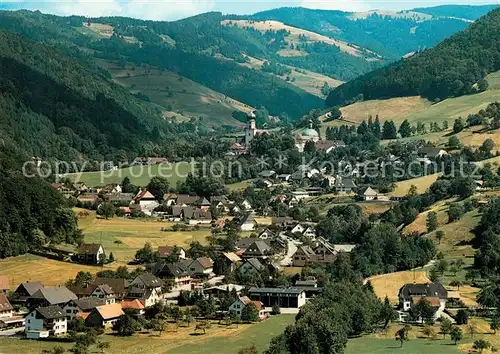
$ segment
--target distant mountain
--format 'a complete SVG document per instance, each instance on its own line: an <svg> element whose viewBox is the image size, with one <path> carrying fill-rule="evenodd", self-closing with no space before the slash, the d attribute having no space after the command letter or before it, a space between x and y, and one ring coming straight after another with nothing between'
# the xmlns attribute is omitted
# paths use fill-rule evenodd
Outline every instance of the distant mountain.
<svg viewBox="0 0 500 354"><path fill-rule="evenodd" d="M476 92L485 89L484 77L489 73L500 70L500 9L496 9L475 22L464 31L456 34L442 42L434 48L423 51L389 66L364 75L338 87L331 92L326 103L331 106L340 105L362 95L364 99L372 99L419 95L434 100L440 100L450 97L459 96Z"/></svg>
<svg viewBox="0 0 500 354"><path fill-rule="evenodd" d="M465 29L471 22L493 9L496 5L486 6L445 6L430 8L424 8L407 11L396 12L386 11L375 11L352 13L339 11L317 10L302 8L281 8L262 12L249 16L233 16L233 18L240 18L245 17L252 20L275 20L283 23L312 31L345 41L373 51L387 58L398 58L412 52L433 46L445 38L457 32Z"/></svg>

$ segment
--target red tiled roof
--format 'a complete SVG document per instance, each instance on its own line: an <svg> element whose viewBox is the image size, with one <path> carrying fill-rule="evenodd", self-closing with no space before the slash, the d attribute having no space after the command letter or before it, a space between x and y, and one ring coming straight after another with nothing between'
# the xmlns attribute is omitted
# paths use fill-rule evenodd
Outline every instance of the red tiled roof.
<svg viewBox="0 0 500 354"><path fill-rule="evenodd" d="M121 305L122 309L133 309L140 310L144 309L145 306L144 305L140 300L136 299L132 300L122 300Z"/></svg>

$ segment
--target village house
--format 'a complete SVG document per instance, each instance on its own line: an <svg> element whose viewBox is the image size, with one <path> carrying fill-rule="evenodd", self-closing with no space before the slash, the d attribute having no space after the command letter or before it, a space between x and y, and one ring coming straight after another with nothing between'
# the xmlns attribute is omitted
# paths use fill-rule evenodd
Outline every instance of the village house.
<svg viewBox="0 0 500 354"><path fill-rule="evenodd" d="M250 213L243 221L240 227L241 229L241 231L252 231L256 229L257 224L254 218L255 218L254 214Z"/></svg>
<svg viewBox="0 0 500 354"><path fill-rule="evenodd" d="M107 202L108 202L120 205L130 205L134 198L134 194L130 193L123 193L119 192L121 193L111 193L101 194L102 198Z"/></svg>
<svg viewBox="0 0 500 354"><path fill-rule="evenodd" d="M137 299L133 299L135 300L122 300L120 304L122 308L122 310L129 310L134 312L139 316L144 314L145 312L145 307L143 303L139 300Z"/></svg>
<svg viewBox="0 0 500 354"><path fill-rule="evenodd" d="M399 299L399 306L403 313L400 313L400 319L403 319L407 317L404 313L409 311L413 306L424 299L430 302L432 306L436 308L435 319L440 318L446 306L446 302L449 294L442 284L438 283L414 283L412 284L405 284L399 291L398 297Z"/></svg>
<svg viewBox="0 0 500 354"><path fill-rule="evenodd" d="M336 193L339 194L345 194L352 193L357 187L353 180L350 178L344 178L340 176L337 176L336 179L335 184L333 188Z"/></svg>
<svg viewBox="0 0 500 354"><path fill-rule="evenodd" d="M199 199L199 197L195 195L182 194L178 194L175 200L175 204L181 206L181 207L192 206L196 206L197 202Z"/></svg>
<svg viewBox="0 0 500 354"><path fill-rule="evenodd" d="M307 279L305 280L297 280L295 283L294 287L305 291L306 297L306 299L309 299L317 295L322 292L323 289L319 287L316 279Z"/></svg>
<svg viewBox="0 0 500 354"><path fill-rule="evenodd" d="M212 217L211 213L208 209L195 208L190 216L185 215L186 220L189 224L189 225L210 224L212 221Z"/></svg>
<svg viewBox="0 0 500 354"><path fill-rule="evenodd" d="M103 246L100 244L83 244L78 248L76 257L80 263L96 265L104 263L106 259L106 255Z"/></svg>
<svg viewBox="0 0 500 354"><path fill-rule="evenodd" d="M303 306L306 302L306 297L304 289L292 288L261 288L253 287L249 289L248 294L249 298L254 301L258 301L262 302L265 307L271 307L277 305L281 308L291 308L298 309Z"/></svg>
<svg viewBox="0 0 500 354"><path fill-rule="evenodd" d="M100 284L102 285L97 285L93 291L90 295L91 297L95 297L104 300L105 304L111 304L116 302L116 297L115 293L111 287L109 285L105 284Z"/></svg>
<svg viewBox="0 0 500 354"><path fill-rule="evenodd" d="M74 319L79 313L89 313L95 308L99 306L105 305L104 299L102 299L95 297L86 297L74 300L71 300L62 307L62 308L66 315L67 320L70 321Z"/></svg>
<svg viewBox="0 0 500 354"><path fill-rule="evenodd" d="M77 296L67 288L63 286L57 287L42 287L27 299L28 307L30 308L45 307L49 306L56 305L62 306L71 300L76 300Z"/></svg>
<svg viewBox="0 0 500 354"><path fill-rule="evenodd" d="M271 252L271 248L268 243L267 243L263 240L259 239L248 246L242 254L243 259L244 258L255 258L266 259L269 255Z"/></svg>
<svg viewBox="0 0 500 354"><path fill-rule="evenodd" d="M163 292L162 287L164 286L164 282L160 279L154 275L150 273L146 273L138 276L134 279L127 290L127 299L138 299L144 303L145 307L150 307L157 303L162 301L163 296Z"/></svg>
<svg viewBox="0 0 500 354"><path fill-rule="evenodd" d="M172 280L174 285L172 291L179 291L183 290L187 291L191 290L192 280L192 273L185 264L180 262L172 263L168 263L161 261L156 263L152 270L153 274L158 277L166 279Z"/></svg>
<svg viewBox="0 0 500 354"><path fill-rule="evenodd" d="M246 286L234 284L220 284L222 285L218 285L207 288L202 289L203 294L210 297L219 298L223 296L228 296L232 293L235 292L238 297L245 287Z"/></svg>
<svg viewBox="0 0 500 354"><path fill-rule="evenodd" d="M214 276L213 269L214 264L213 260L207 257L200 257L194 260L190 259L181 260L180 262L185 264L191 273L199 277L207 277L209 278Z"/></svg>
<svg viewBox="0 0 500 354"><path fill-rule="evenodd" d="M276 174L277 173L273 170L264 170L266 171L262 171L257 175L260 177L266 179L273 178Z"/></svg>
<svg viewBox="0 0 500 354"><path fill-rule="evenodd" d="M156 165L161 164L168 163L168 159L163 157L136 157L132 163L131 162L131 166L142 165Z"/></svg>
<svg viewBox="0 0 500 354"><path fill-rule="evenodd" d="M241 261L242 260L236 253L232 252L222 252L219 257L219 261L223 263L224 264L224 268L229 270L231 273L235 271L238 265Z"/></svg>
<svg viewBox="0 0 500 354"><path fill-rule="evenodd" d="M249 202L249 201L245 199L241 204L241 208L246 211L250 211L252 210L252 206Z"/></svg>
<svg viewBox="0 0 500 354"><path fill-rule="evenodd" d="M5 293L0 293L0 322L2 322L2 319L9 318L13 317L13 308L9 301Z"/></svg>
<svg viewBox="0 0 500 354"><path fill-rule="evenodd" d="M292 235L293 234L297 233L301 234L305 231L305 227L300 224L296 224L290 231Z"/></svg>
<svg viewBox="0 0 500 354"><path fill-rule="evenodd" d="M321 151L326 153L327 154L328 154L335 150L339 148L342 148L346 146L344 142L339 140L335 141L323 140L319 140L321 141L316 142L315 146L317 151Z"/></svg>
<svg viewBox="0 0 500 354"><path fill-rule="evenodd" d="M121 299L126 295L126 291L130 283L129 280L121 278L106 278L98 277L93 281L92 285L108 285L113 290L116 300Z"/></svg>
<svg viewBox="0 0 500 354"><path fill-rule="evenodd" d="M97 193L93 193L87 192L89 193L84 193L79 195L77 198L78 201L83 204L95 204L99 197L99 194Z"/></svg>
<svg viewBox="0 0 500 354"><path fill-rule="evenodd" d="M134 204L139 207L141 211L145 214L149 216L151 216L154 209L160 205L153 194L148 191L149 190L143 189L145 190L140 190L134 198L132 202Z"/></svg>
<svg viewBox="0 0 500 354"><path fill-rule="evenodd" d="M306 245L302 245L297 248L297 249L295 253L293 254L292 259L292 263L293 267L304 267L314 261L315 254L311 247Z"/></svg>
<svg viewBox="0 0 500 354"><path fill-rule="evenodd" d="M266 313L263 310L263 304L259 301L255 301L249 300L251 299L246 296L244 296L237 299L230 305L229 310L230 312L234 312L239 317L240 317L244 308L248 305L252 303L254 303L256 307L259 312L259 319L262 320L266 318L267 317Z"/></svg>
<svg viewBox="0 0 500 354"><path fill-rule="evenodd" d="M0 294L6 294L10 288L9 279L9 277L5 275L0 275Z"/></svg>
<svg viewBox="0 0 500 354"><path fill-rule="evenodd" d="M174 251L176 251L179 259L185 259L186 257L186 252L184 248L175 246L159 246L157 252L158 252L158 256L162 259L168 258L172 255Z"/></svg>
<svg viewBox="0 0 500 354"><path fill-rule="evenodd" d="M267 228L260 233L259 232L258 238L264 240L271 239L275 237L276 236L274 232Z"/></svg>
<svg viewBox="0 0 500 354"><path fill-rule="evenodd" d="M245 276L260 275L261 273L265 268L259 260L255 258L251 258L246 260L237 268L237 271L240 275Z"/></svg>
<svg viewBox="0 0 500 354"><path fill-rule="evenodd" d="M371 201L376 200L378 195L377 192L370 187L367 187L365 191L363 193L363 200L367 201Z"/></svg>
<svg viewBox="0 0 500 354"><path fill-rule="evenodd" d="M44 287L42 283L40 282L28 282L21 283L16 289L14 293L14 294L16 301L16 303L24 303L34 294L40 289Z"/></svg>
<svg viewBox="0 0 500 354"><path fill-rule="evenodd" d="M33 310L27 315L25 322L25 334L28 339L34 339L47 338L51 336L55 336L62 335L67 333L67 322L66 315L60 307L53 305L55 306L40 307Z"/></svg>
<svg viewBox="0 0 500 354"><path fill-rule="evenodd" d="M102 328L109 328L113 326L120 317L124 315L121 304L119 303L112 303L114 304L109 304L95 307L90 313L87 317L85 321L87 325L91 327Z"/></svg>
<svg viewBox="0 0 500 354"><path fill-rule="evenodd" d="M241 144L237 142L236 142L231 145L227 154L225 155L232 156L239 156L247 154L248 152L247 148Z"/></svg>

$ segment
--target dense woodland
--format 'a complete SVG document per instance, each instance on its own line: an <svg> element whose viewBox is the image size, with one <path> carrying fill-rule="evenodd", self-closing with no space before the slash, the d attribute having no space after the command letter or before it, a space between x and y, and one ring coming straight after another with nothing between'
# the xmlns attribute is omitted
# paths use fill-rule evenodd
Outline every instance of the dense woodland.
<svg viewBox="0 0 500 354"><path fill-rule="evenodd" d="M362 96L365 100L383 98L419 95L437 101L452 97L475 93L487 89L483 78L489 73L500 70L500 46L499 42L500 24L500 9L496 9L471 25L467 30L456 34L442 42L434 48L429 49L382 69L377 70L351 81L333 90L327 99L327 104L333 106L342 104L358 96Z"/></svg>

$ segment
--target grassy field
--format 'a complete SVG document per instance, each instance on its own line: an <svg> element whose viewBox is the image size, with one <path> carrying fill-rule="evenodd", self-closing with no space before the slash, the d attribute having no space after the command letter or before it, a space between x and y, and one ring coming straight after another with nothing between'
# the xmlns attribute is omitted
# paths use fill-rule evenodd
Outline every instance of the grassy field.
<svg viewBox="0 0 500 354"><path fill-rule="evenodd" d="M404 231L408 233L412 232L416 232L420 234L427 232L426 220L428 215L431 211L437 213L438 221L438 225L445 225L448 220L447 212L449 205L449 203L455 201L455 199L449 199L445 200L442 200L433 205L433 206L424 212L419 214L415 220L412 223L405 227Z"/></svg>
<svg viewBox="0 0 500 354"><path fill-rule="evenodd" d="M227 185L228 190L231 191L243 190L251 186L252 186L255 181L254 179L248 179L250 180L246 180L239 182Z"/></svg>
<svg viewBox="0 0 500 354"><path fill-rule="evenodd" d="M426 191L438 178L440 174L433 174L424 176L403 181L397 182L395 190L393 192L389 193L391 196L400 197L404 196L408 193L411 186L414 185L417 187L417 193L422 193Z"/></svg>
<svg viewBox="0 0 500 354"><path fill-rule="evenodd" d="M165 177L169 179L170 185L175 186L177 182L186 178L189 172L195 172L195 170L189 162L181 162L179 163L171 163L159 165L143 166L133 166L117 170L91 172L75 173L65 175L61 177L66 177L75 182L83 182L88 186L94 187L114 183L121 183L125 177L129 178L131 183L138 186L146 186L152 177L157 176Z"/></svg>
<svg viewBox="0 0 500 354"><path fill-rule="evenodd" d="M112 252L116 261L105 266L104 269L114 269L121 265L125 265L133 259L137 250L142 248L147 241L155 248L161 245L175 245L187 247L191 241L206 242L206 236L210 235L210 231L207 227L194 231L161 231L161 227L171 227L173 223L134 219L116 218L108 220L97 218L93 212L87 216L79 218L79 227L83 230L86 243L102 243L107 254ZM62 284L67 280L74 277L79 271L88 271L95 274L103 268L82 265L53 260L33 255L24 255L0 260L0 268L3 274L8 275L11 281L11 286L16 287L19 283L29 280L39 280L48 285L53 286Z"/></svg>
<svg viewBox="0 0 500 354"><path fill-rule="evenodd" d="M450 340L441 340L413 339L405 343L403 348L401 350L399 342L394 340L394 338L383 338L361 337L349 341L344 354L384 354L391 353L420 354L424 353L435 354L439 353L442 354L454 353L455 354L460 353L459 347L454 345Z"/></svg>
<svg viewBox="0 0 500 354"><path fill-rule="evenodd" d="M387 296L392 303L396 304L398 301L398 293L400 288L406 283L421 282L429 282L427 275L425 270L417 270L413 271L405 271L392 273L373 276L367 279L372 283L375 293L379 298L383 299Z"/></svg>
<svg viewBox="0 0 500 354"><path fill-rule="evenodd" d="M310 31L287 25L281 22L272 20L266 21L233 20L223 20L221 25L231 26L235 25L242 28L253 28L259 31L263 31L275 30L273 31L285 30L291 33L285 37L287 43L291 43L296 44L301 43L299 36L301 35L306 36L308 43L321 42L339 47L340 50L346 53L356 56L361 56L362 54L359 49L344 42Z"/></svg>
<svg viewBox="0 0 500 354"><path fill-rule="evenodd" d="M210 127L218 127L224 124L237 125L244 125L230 116L234 110L249 112L254 109L247 105L202 85L169 71L161 71L154 68L137 68L133 70L133 65L128 65L123 69L113 62L100 60L99 64L107 69L113 77L114 81L128 89L133 93L141 92L149 97L152 102L162 107L166 118L174 118L179 121L183 121L193 117L203 117L205 126Z"/></svg>
<svg viewBox="0 0 500 354"><path fill-rule="evenodd" d="M215 321L205 335L194 335L194 323L190 328L182 327L177 328L172 323L168 330L158 337L156 333L146 333L127 338L122 338L109 335L101 336L101 340L110 342L111 346L107 353L140 354L144 353L169 354L226 353L235 353L240 349L254 343L260 352L267 348L271 339L275 336L283 332L286 326L294 322L295 315L279 315L262 322L249 325L218 326ZM0 339L0 349L3 354L40 353L44 349L54 348L55 343L12 339ZM62 344L66 348L70 348L71 344Z"/></svg>

